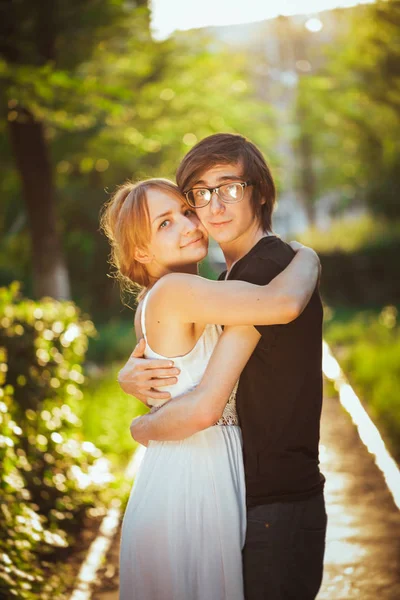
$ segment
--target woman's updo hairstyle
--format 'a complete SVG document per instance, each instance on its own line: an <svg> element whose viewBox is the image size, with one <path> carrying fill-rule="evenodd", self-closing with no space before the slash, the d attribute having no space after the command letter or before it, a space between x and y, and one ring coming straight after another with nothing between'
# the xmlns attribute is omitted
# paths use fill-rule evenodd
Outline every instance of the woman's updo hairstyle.
<svg viewBox="0 0 400 600"><path fill-rule="evenodd" d="M159 189L174 195L180 200L184 200L177 186L170 181L165 179L154 178L135 183L127 182L119 187L102 209L100 220L100 227L107 237L111 246L109 261L112 268L111 275L118 280L122 291L136 294L150 285L151 281L146 266L135 259L135 249L146 249L151 237L150 219L146 194L149 189Z"/></svg>

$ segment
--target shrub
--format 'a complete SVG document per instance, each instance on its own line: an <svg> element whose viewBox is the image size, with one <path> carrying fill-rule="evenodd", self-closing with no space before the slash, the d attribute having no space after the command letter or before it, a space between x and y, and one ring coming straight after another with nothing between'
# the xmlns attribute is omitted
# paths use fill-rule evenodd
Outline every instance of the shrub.
<svg viewBox="0 0 400 600"><path fill-rule="evenodd" d="M322 267L321 290L324 299L328 304L361 307L381 306L388 303L395 304L400 303L400 279L398 275L398 256L400 252L400 223L395 221L391 224L365 217L359 221L351 220L337 222L330 230L325 232L312 230L302 236L301 241L314 247L320 255Z"/></svg>
<svg viewBox="0 0 400 600"><path fill-rule="evenodd" d="M62 588L60 578L52 569L42 572L56 551L67 548L82 521L86 508L96 503L99 489L111 479L108 469L109 463L94 444L83 440L79 434L79 420L73 411L82 396L80 388L83 382L82 363L87 348L88 336L94 333L93 324L87 319L82 318L74 304L46 299L41 302L21 299L18 284L13 284L8 288L0 288L0 385L0 455L1 460L0 475L1 506L0 517L0 597L28 599L37 598L39 588L41 599L54 597L54 593Z"/></svg>
<svg viewBox="0 0 400 600"><path fill-rule="evenodd" d="M1 494L0 517L0 598L5 600L11 597L32 599L40 597L44 600L54 597L55 592L60 592L60 583L54 575L45 579L43 568L39 565L37 557L58 548L67 546L65 531L46 528L46 519L37 512L38 507L31 500L31 495L25 485L24 473L29 466L26 456L19 447L18 439L23 432L13 419L10 410L13 404L13 388L4 384L5 376L3 371L0 392L0 490ZM0 353L2 364L6 364L4 348Z"/></svg>

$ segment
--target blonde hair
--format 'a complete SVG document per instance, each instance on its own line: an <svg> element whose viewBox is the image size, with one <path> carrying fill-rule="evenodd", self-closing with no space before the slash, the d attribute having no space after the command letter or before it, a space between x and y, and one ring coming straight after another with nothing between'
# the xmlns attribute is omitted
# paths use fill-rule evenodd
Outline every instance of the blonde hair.
<svg viewBox="0 0 400 600"><path fill-rule="evenodd" d="M138 295L138 300L149 286L151 281L148 271L145 265L135 259L135 248L145 249L150 241L151 235L150 219L147 198L147 191L151 189L159 189L172 194L181 200L185 200L178 187L168 179L153 178L135 183L129 181L118 187L115 193L102 209L100 220L100 227L107 237L111 246L111 252L109 258L109 263L112 268L111 275L119 281L121 291Z"/></svg>

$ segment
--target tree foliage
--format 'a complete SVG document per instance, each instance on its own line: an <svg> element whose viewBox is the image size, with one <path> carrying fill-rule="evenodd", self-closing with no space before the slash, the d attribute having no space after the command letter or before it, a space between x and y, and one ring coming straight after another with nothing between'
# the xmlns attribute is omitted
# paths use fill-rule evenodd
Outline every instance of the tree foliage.
<svg viewBox="0 0 400 600"><path fill-rule="evenodd" d="M106 313L117 307L118 297L106 277L107 245L98 234L98 213L109 192L126 179L158 175L173 177L180 158L200 138L219 130L243 132L266 149L273 138L273 116L268 108L256 100L246 79L245 57L229 53L202 34L181 34L164 41L153 41L149 28L149 12L145 3L104 0L87 0L66 5L61 2L52 3L55 33L52 60L41 61L31 50L32 44L15 43L25 49L18 65L8 59L1 62L0 71L5 87L7 110L3 115L2 126L6 131L6 120L21 119L26 111L42 124L51 162L57 208L58 225L72 282L73 296L87 309L103 308ZM16 269L15 275L30 284L29 244L26 234L30 221L24 221L25 210L21 200L15 164L9 161L4 186L7 190L7 205L3 222L4 244ZM21 30L32 31L32 5L22 19ZM10 260L0 266L4 284L9 280ZM34 204L38 209L43 202L37 196ZM0 151L10 153L6 145Z"/></svg>
<svg viewBox="0 0 400 600"><path fill-rule="evenodd" d="M304 120L297 125L311 137L313 145L313 165L317 178L319 195L333 190L340 194L345 204L354 199L366 202L373 212L391 218L400 216L400 206L397 197L400 179L400 2L396 0L380 1L374 4L358 8L348 30L342 34L330 48L326 64L318 73L302 77L300 82L298 102L303 107L309 107L304 112Z"/></svg>

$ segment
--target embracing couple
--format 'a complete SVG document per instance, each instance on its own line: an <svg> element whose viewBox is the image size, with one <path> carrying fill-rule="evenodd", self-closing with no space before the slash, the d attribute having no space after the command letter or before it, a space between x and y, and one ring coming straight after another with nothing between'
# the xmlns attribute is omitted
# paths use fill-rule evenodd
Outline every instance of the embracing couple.
<svg viewBox="0 0 400 600"><path fill-rule="evenodd" d="M132 437L147 447L123 520L120 556L120 600L314 600L321 585L326 526L326 516L323 493L324 479L319 470L318 449L322 393L322 307L318 291L319 259L311 249L286 243L272 233L271 218L275 200L275 187L271 173L259 149L240 135L216 134L202 140L187 153L177 171L177 185L161 178L122 185L105 208L101 222L112 246L112 261L123 284L142 286L134 324L139 344L118 377L122 389L144 401L152 410L131 422ZM215 282L197 276L198 263L207 256L209 234L220 245L228 268Z"/></svg>

